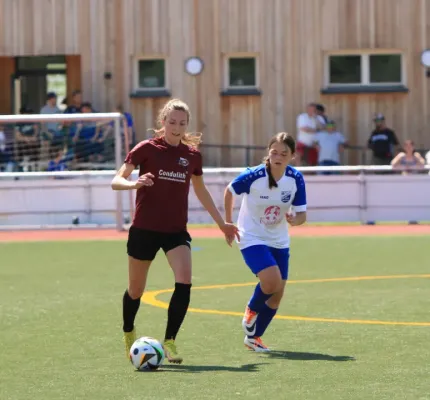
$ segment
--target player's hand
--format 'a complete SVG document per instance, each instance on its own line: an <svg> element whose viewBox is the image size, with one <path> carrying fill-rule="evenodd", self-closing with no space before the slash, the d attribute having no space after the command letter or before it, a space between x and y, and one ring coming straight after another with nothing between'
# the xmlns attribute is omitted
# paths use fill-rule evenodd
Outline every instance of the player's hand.
<svg viewBox="0 0 430 400"><path fill-rule="evenodd" d="M220 227L224 234L226 239L227 244L231 247L232 244L235 238L235 236L240 243L240 237L238 228L233 224L229 223L225 223Z"/></svg>
<svg viewBox="0 0 430 400"><path fill-rule="evenodd" d="M153 181L154 175L151 173L147 173L145 174L140 176L138 179L135 183L134 188L137 189L141 188L143 186L151 186L155 183Z"/></svg>
<svg viewBox="0 0 430 400"><path fill-rule="evenodd" d="M297 217L293 214L289 213L286 214L286 219L288 223L292 226L295 226L296 218Z"/></svg>

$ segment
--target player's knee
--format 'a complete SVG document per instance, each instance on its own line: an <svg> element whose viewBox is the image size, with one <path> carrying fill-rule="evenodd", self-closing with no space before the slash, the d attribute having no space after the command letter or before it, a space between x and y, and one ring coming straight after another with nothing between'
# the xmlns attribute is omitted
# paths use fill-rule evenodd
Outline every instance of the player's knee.
<svg viewBox="0 0 430 400"><path fill-rule="evenodd" d="M282 280L278 279L271 279L260 283L263 292L269 294L274 294L279 291L282 287Z"/></svg>
<svg viewBox="0 0 430 400"><path fill-rule="evenodd" d="M135 285L131 284L130 286L129 284L128 292L129 296L133 299L137 299L141 297L142 296L144 291L144 287L141 286L143 285Z"/></svg>
<svg viewBox="0 0 430 400"><path fill-rule="evenodd" d="M189 285L192 283L192 277L191 266L189 265L185 265L185 263L182 267L182 265L174 268L175 281L178 283Z"/></svg>

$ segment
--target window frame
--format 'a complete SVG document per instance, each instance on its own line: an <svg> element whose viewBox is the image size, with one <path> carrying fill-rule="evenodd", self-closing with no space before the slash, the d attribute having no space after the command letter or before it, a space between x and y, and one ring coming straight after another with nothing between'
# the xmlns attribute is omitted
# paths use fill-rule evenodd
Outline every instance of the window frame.
<svg viewBox="0 0 430 400"><path fill-rule="evenodd" d="M230 53L224 55L224 89L227 90L237 91L260 90L260 71L259 58L257 53ZM238 58L253 58L255 61L255 85L237 86L230 86L230 60Z"/></svg>
<svg viewBox="0 0 430 400"><path fill-rule="evenodd" d="M387 49L383 50L377 49L379 50L343 50L326 52L324 60L324 86L327 88L343 88L347 87L356 88L369 87L367 88L378 87L407 86L406 61L405 53L403 51L396 49ZM361 57L361 83L330 83L330 56L349 56L351 55ZM398 82L370 82L370 57L375 55L398 55L402 58L400 63L401 71L401 80Z"/></svg>
<svg viewBox="0 0 430 400"><path fill-rule="evenodd" d="M134 64L134 77L133 81L134 85L134 90L137 92L157 92L169 90L170 84L168 69L168 58L164 56L158 55L148 55L144 56L139 56L135 57ZM139 72L139 61L157 61L159 60L164 61L164 86L148 88L146 87L140 87L139 84L140 79Z"/></svg>

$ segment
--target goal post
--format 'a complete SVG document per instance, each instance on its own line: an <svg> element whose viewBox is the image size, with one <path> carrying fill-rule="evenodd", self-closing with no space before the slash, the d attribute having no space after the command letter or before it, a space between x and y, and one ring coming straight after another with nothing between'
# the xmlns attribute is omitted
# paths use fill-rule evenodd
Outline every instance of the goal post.
<svg viewBox="0 0 430 400"><path fill-rule="evenodd" d="M6 192L4 188L14 189L19 185L5 186L4 182L11 179L15 181L21 180L27 182L31 179L44 185L46 178L62 178L69 177L68 184L71 178L89 179L88 171L110 171L107 176L103 174L106 181L113 178L112 173L122 165L125 154L129 151L132 144L131 133L124 116L119 112L105 113L92 113L58 114L34 114L0 115L0 150L4 151L0 160L0 183L5 187L0 189L0 214L6 215L9 211L16 216L20 211L11 207L12 196L5 196ZM121 191L111 193L115 200L115 225L118 230L124 230L124 215L123 206L124 196L128 198L128 206L131 218L134 206L131 193L127 197ZM58 216L53 219L53 226L57 225L59 221L63 222L67 219ZM63 181L62 188L67 186ZM80 171L75 174L71 171Z"/></svg>

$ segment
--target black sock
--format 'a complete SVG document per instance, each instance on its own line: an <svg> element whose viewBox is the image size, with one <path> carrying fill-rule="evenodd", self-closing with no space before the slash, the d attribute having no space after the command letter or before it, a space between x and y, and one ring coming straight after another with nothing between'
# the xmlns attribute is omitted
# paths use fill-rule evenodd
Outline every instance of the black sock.
<svg viewBox="0 0 430 400"><path fill-rule="evenodd" d="M166 331L165 338L167 340L171 339L175 340L177 333L178 333L186 314L190 301L190 296L191 284L175 283L175 289L172 295L169 306L168 311L168 318Z"/></svg>
<svg viewBox="0 0 430 400"><path fill-rule="evenodd" d="M129 295L128 290L126 290L123 297L123 332L131 332L134 327L134 323L136 315L140 306L141 301L140 298L132 299Z"/></svg>

